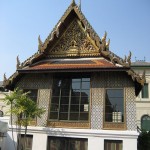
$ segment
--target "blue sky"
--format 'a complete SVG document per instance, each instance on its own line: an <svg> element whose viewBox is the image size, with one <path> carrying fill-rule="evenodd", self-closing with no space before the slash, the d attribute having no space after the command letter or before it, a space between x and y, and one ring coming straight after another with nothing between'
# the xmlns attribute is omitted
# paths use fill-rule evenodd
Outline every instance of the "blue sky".
<svg viewBox="0 0 150 150"><path fill-rule="evenodd" d="M21 62L22 62L32 55L37 52L38 46L38 36L41 36L42 41L46 41L45 40L51 31L70 4L72 0L18 0L0 0L0 66L0 80L3 80L3 74L6 73L7 78L14 73L16 69L16 58L18 54ZM135 61L135 57L140 60L143 60L146 56L146 61L150 61L150 0L88 0L82 0L82 11L85 16L88 20L101 39L104 34L106 30L108 34L107 38L110 38L110 50L121 57L124 57L124 55L128 55L130 50L132 53L132 61ZM80 0L76 0L77 5Z"/></svg>

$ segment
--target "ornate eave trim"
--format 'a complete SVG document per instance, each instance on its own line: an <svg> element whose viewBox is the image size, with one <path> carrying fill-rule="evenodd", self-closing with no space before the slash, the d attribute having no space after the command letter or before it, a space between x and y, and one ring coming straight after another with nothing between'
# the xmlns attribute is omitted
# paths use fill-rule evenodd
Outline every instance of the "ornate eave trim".
<svg viewBox="0 0 150 150"><path fill-rule="evenodd" d="M142 85L140 86L144 86L144 84L146 81L145 74L145 70L142 75L143 76L141 76L133 71L132 69L131 69L127 71L128 75L130 75L131 76L133 81L135 82L139 82L138 83Z"/></svg>

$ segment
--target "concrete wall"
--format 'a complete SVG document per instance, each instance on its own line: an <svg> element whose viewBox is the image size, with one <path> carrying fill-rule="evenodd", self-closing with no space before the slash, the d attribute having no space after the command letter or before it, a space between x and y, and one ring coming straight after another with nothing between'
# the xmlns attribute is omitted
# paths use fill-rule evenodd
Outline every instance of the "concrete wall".
<svg viewBox="0 0 150 150"><path fill-rule="evenodd" d="M28 134L33 135L33 139L32 150L47 150L47 142L48 136L66 137L79 138L87 138L88 140L88 150L103 150L104 148L104 140L122 140L123 142L123 150L137 150L137 137L138 135L136 131L116 131L102 130L98 130L80 129L74 129L58 128L52 129L54 128L47 128L35 127L37 128L30 127L28 130ZM14 147L11 138L11 129L8 133L7 137L8 139L6 145L7 145L7 149L5 150L14 150ZM17 142L16 132L14 135L15 143Z"/></svg>

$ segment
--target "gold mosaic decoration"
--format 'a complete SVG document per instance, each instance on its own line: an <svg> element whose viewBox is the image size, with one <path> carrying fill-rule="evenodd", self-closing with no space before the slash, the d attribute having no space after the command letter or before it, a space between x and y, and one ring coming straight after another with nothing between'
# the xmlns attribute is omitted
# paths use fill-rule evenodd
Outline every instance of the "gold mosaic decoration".
<svg viewBox="0 0 150 150"><path fill-rule="evenodd" d="M99 55L99 50L95 48L97 47L93 45L95 44L92 44L92 40L91 39L87 37L87 33L85 32L83 27L82 26L80 21L76 19L74 19L64 33L56 43L53 48L49 50L49 57L53 57L53 54L56 58L56 55L60 57L69 56L87 56L95 53L95 54Z"/></svg>
<svg viewBox="0 0 150 150"><path fill-rule="evenodd" d="M81 128L79 129L84 128L90 128L90 123L84 122L86 123L82 122L63 122L59 121L59 122L52 121L48 121L48 126L51 127L55 127L60 128L58 127L63 128Z"/></svg>

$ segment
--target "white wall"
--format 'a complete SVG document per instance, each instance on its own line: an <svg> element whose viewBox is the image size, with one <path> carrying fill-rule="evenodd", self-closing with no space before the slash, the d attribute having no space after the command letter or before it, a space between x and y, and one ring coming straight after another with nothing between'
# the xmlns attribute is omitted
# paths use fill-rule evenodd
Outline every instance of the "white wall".
<svg viewBox="0 0 150 150"><path fill-rule="evenodd" d="M47 140L48 136L66 137L83 138L88 138L88 150L104 150L104 141L105 139L114 140L122 140L123 142L123 150L137 150L137 141L138 133L135 131L117 131L99 130L81 129L64 129L60 128L54 129L50 128L30 127L27 133L33 135L33 141L32 150L47 150ZM10 138L11 136L11 129L8 133L7 149L5 150L14 150L13 144ZM17 138L16 134L14 134L15 140L15 142L17 142Z"/></svg>

